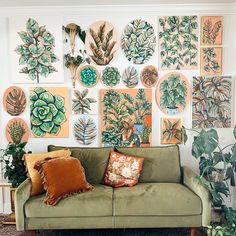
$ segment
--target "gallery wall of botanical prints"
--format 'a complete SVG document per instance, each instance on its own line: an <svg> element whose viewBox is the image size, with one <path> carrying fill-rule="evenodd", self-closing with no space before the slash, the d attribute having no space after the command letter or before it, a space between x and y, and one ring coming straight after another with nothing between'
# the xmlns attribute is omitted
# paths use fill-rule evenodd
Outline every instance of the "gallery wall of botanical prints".
<svg viewBox="0 0 236 236"><path fill-rule="evenodd" d="M201 14L158 14L154 15L135 13L122 15L109 13L101 15L92 14L82 15L41 15L35 14L13 15L1 19L1 44L3 72L1 91L2 104L1 111L1 131L2 135L1 146L5 147L8 141L28 141L28 149L37 152L45 151L48 144L91 147L100 146L152 146L179 143L181 148L181 162L196 168L196 163L191 157L191 131L189 142L184 146L181 139L181 125L190 128L219 128L222 141L227 143L234 139L231 134L234 123L234 90L233 80L235 75L234 56L235 47L234 42L235 38L234 27L236 20L235 15L222 15L208 16Z"/></svg>

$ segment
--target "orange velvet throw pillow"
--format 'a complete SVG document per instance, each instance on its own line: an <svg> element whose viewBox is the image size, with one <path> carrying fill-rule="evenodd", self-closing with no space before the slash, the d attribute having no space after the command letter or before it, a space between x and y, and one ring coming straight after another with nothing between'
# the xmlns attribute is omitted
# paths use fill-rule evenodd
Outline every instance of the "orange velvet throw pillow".
<svg viewBox="0 0 236 236"><path fill-rule="evenodd" d="M43 202L48 205L56 205L60 199L73 194L88 191L93 189L93 186L88 183L85 176L84 169L78 159L71 157L66 158L57 158L55 159L47 158L43 161L38 161L34 167L41 175L43 182L44 188L46 191L46 196Z"/></svg>
<svg viewBox="0 0 236 236"><path fill-rule="evenodd" d="M116 187L127 186L131 187L137 184L143 164L144 158L143 158L128 156L111 150L109 162L105 173L104 179L104 183L111 186Z"/></svg>

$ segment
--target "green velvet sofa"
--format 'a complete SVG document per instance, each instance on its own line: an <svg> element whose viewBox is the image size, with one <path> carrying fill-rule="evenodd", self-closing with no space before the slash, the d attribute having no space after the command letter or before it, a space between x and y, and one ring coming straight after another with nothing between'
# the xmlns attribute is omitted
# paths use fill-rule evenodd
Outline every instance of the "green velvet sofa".
<svg viewBox="0 0 236 236"><path fill-rule="evenodd" d="M38 196L30 197L31 183L29 179L23 182L17 189L15 195L15 202L16 222L17 230L52 229L122 228L139 228L180 227L200 227L209 225L211 208L211 205L208 191L195 179L196 175L189 167L180 167L180 160L179 147L175 145L173 146L142 148L115 148L119 152L134 156L144 157L144 163L139 182L136 186L130 188L128 187L113 188L102 184L103 177L109 157L110 152L114 148L80 148L74 147L70 148L74 157L79 158L86 171L86 176L88 181L95 186L95 190L71 196L61 200L56 206L46 206L43 202L44 194ZM58 150L64 148L58 146L48 145L48 151Z"/></svg>

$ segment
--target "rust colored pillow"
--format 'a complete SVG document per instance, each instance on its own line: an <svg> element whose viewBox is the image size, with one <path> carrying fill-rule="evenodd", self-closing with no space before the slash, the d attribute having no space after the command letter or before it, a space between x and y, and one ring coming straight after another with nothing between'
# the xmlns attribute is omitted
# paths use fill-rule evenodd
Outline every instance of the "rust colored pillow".
<svg viewBox="0 0 236 236"><path fill-rule="evenodd" d="M35 166L36 162L41 161L48 157L53 158L66 157L70 157L71 153L72 152L68 149L64 149L62 150L54 151L45 153L41 153L35 154L36 153L29 154L25 154L22 159L23 159L27 170L27 173L30 178L32 183L31 196L34 196L40 194L44 191L42 182L41 177L37 170L34 169L34 164Z"/></svg>
<svg viewBox="0 0 236 236"><path fill-rule="evenodd" d="M104 183L111 186L116 187L127 186L131 187L137 184L141 172L144 159L144 158L135 157L129 156L113 151L110 153L110 157L108 165L105 174L104 179Z"/></svg>
<svg viewBox="0 0 236 236"><path fill-rule="evenodd" d="M40 172L43 182L44 188L46 191L46 196L43 202L48 205L56 205L60 199L73 194L88 191L93 189L93 186L88 183L85 176L84 169L78 159L71 157L66 158L55 158L57 159L46 158L44 161L40 161L35 164L34 168Z"/></svg>

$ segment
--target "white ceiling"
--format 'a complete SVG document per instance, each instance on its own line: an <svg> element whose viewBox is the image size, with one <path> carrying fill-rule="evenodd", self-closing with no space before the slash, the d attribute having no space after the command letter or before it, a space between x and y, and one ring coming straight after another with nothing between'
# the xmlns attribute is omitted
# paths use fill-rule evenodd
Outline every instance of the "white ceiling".
<svg viewBox="0 0 236 236"><path fill-rule="evenodd" d="M146 4L144 5L151 4L200 4L204 3L206 4L213 3L222 4L235 3L236 1L236 0L0 0L0 7L14 7L35 6L69 6L90 5L131 5Z"/></svg>

